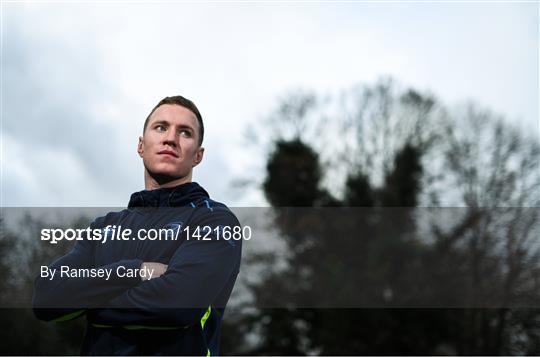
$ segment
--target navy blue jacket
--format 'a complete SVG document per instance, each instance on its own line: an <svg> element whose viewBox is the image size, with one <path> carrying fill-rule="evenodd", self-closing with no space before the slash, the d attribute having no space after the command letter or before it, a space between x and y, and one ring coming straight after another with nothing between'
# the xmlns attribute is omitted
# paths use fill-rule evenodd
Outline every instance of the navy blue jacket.
<svg viewBox="0 0 540 357"><path fill-rule="evenodd" d="M100 217L91 224L91 229L102 229L110 224L130 229L169 228L182 229L188 225L192 230L200 226L201 238L186 238L185 230L178 240L135 240L130 241L108 240L104 245L99 241L82 240L77 242L69 253L52 263L49 268L58 269L62 266L73 268L138 269L143 262L157 262L169 265L163 276L142 282L140 277L118 277L114 272L109 280L97 277L60 277L58 273L53 279L36 277L33 304L35 315L44 321L65 321L84 315L87 319L87 327L81 353L97 355L218 355L220 325L224 310L239 272L242 240L217 239L221 228L241 226L234 214L223 204L213 201L202 187L193 181L176 187L137 192L132 195L127 209Z"/></svg>

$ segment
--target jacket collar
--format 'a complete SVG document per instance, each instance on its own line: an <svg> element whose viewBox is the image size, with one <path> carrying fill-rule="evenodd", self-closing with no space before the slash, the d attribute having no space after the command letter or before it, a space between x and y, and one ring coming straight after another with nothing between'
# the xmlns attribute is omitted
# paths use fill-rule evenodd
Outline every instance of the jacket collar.
<svg viewBox="0 0 540 357"><path fill-rule="evenodd" d="M195 201L201 199L209 198L207 191L202 188L197 182L189 182L175 187L167 188L161 188L153 190L145 190L133 193L130 198L128 206L129 208L138 207L179 207L192 205L193 207Z"/></svg>

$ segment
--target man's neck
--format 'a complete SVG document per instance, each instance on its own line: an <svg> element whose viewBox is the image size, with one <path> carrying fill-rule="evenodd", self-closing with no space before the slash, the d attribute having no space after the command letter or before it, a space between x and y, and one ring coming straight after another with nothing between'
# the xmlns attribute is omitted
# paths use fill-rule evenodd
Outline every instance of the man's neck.
<svg viewBox="0 0 540 357"><path fill-rule="evenodd" d="M182 184L188 183L192 181L192 174L190 173L183 177L176 179L170 180L159 180L152 176L145 170L145 190L153 190L161 188L169 188L178 186Z"/></svg>

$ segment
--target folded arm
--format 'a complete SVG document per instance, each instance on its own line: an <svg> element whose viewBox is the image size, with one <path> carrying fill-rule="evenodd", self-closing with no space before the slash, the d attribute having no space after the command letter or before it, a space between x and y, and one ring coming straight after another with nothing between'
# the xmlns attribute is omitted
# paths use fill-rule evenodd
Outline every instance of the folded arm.
<svg viewBox="0 0 540 357"><path fill-rule="evenodd" d="M166 272L158 278L152 279L129 289L107 303L108 308L92 311L91 321L100 324L125 325L133 325L186 326L200 322L201 318L226 286L235 278L238 271L241 252L241 241L232 242L220 239L213 235L211 240L199 240L191 238L183 242L171 259ZM211 214L199 222L199 226L239 225L236 217L230 212Z"/></svg>
<svg viewBox="0 0 540 357"><path fill-rule="evenodd" d="M47 321L62 321L77 317L83 314L86 309L97 305L101 305L112 298L142 282L139 277L129 278L120 278L115 274L111 274L109 281L99 277L70 277L61 275L61 267L64 266L70 269L95 269L94 263L93 242L87 240L77 241L71 251L48 266L49 271L55 271L54 277L38 275L35 280L34 287L33 304L34 314L40 319ZM139 269L143 261L136 259L123 260L98 268L116 270L120 265L128 268Z"/></svg>

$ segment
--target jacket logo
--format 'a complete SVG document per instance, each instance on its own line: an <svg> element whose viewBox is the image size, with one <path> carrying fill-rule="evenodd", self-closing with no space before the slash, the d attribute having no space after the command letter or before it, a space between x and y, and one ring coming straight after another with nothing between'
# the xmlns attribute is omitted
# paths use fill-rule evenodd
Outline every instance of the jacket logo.
<svg viewBox="0 0 540 357"><path fill-rule="evenodd" d="M171 222L167 224L162 228L166 230L167 230L167 239L173 239L178 236L178 232L182 229L183 224L184 223L179 221L177 222Z"/></svg>

